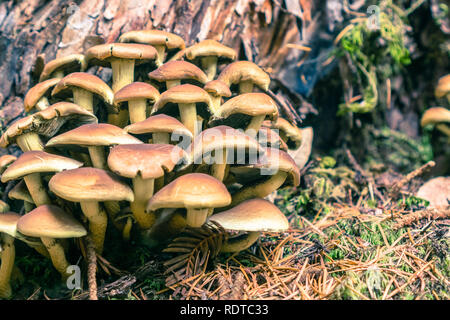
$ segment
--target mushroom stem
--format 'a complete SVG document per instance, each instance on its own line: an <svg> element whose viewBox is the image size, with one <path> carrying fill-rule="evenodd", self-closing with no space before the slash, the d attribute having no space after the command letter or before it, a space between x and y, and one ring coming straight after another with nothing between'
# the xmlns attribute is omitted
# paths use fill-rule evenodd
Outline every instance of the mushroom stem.
<svg viewBox="0 0 450 320"><path fill-rule="evenodd" d="M221 157L214 157L215 163L212 164L211 171L211 175L220 181L223 181L225 177L226 170L227 164L227 153L228 153L226 148L223 148L221 154L222 152Z"/></svg>
<svg viewBox="0 0 450 320"><path fill-rule="evenodd" d="M253 82L249 80L246 80L239 83L239 90L240 94L246 93L250 93L253 92Z"/></svg>
<svg viewBox="0 0 450 320"><path fill-rule="evenodd" d="M88 149L91 160L93 167L100 169L107 170L106 158L105 151L103 146L89 146Z"/></svg>
<svg viewBox="0 0 450 320"><path fill-rule="evenodd" d="M194 208L187 208L186 223L187 226L194 227L194 228L201 227L205 222L207 218L209 210L209 208L196 209Z"/></svg>
<svg viewBox="0 0 450 320"><path fill-rule="evenodd" d="M208 81L209 81L213 80L216 74L217 68L217 63L218 59L217 56L206 56L201 58L201 63L206 75L207 75Z"/></svg>
<svg viewBox="0 0 450 320"><path fill-rule="evenodd" d="M190 132L196 137L198 132L197 123L197 117L196 104L194 103L189 103L185 104L181 103L179 105L179 109L180 117L181 121Z"/></svg>
<svg viewBox="0 0 450 320"><path fill-rule="evenodd" d="M122 233L122 237L125 242L129 242L130 238L130 235L133 224L133 219L130 217L128 217L124 227L123 228Z"/></svg>
<svg viewBox="0 0 450 320"><path fill-rule="evenodd" d="M10 298L12 294L12 290L10 282L11 275L14 267L15 256L15 252L14 239L12 236L5 234L1 234L2 244L3 249L1 257L0 274L0 298Z"/></svg>
<svg viewBox="0 0 450 320"><path fill-rule="evenodd" d="M148 200L151 198L154 192L154 179L143 179L140 175L132 179L133 185L134 196L134 201L130 205L131 210L135 218L137 223L141 229L149 229L154 223L156 219L155 214L152 212L146 213L146 208Z"/></svg>
<svg viewBox="0 0 450 320"><path fill-rule="evenodd" d="M28 175L24 176L24 180L30 194L36 206L44 205L47 204L51 204L51 201L45 188L42 183L41 177L40 173L33 173Z"/></svg>
<svg viewBox="0 0 450 320"><path fill-rule="evenodd" d="M62 70L58 70L54 72L53 73L51 78L55 78L62 79L64 76L64 71Z"/></svg>
<svg viewBox="0 0 450 320"><path fill-rule="evenodd" d="M232 207L246 200L253 198L263 198L279 188L286 181L287 173L283 171L278 171L277 173L264 182L259 184L252 185L244 187L232 196L232 202L227 208Z"/></svg>
<svg viewBox="0 0 450 320"><path fill-rule="evenodd" d="M170 144L170 134L166 132L155 132L153 133L152 134L152 138L153 144Z"/></svg>
<svg viewBox="0 0 450 320"><path fill-rule="evenodd" d="M261 232L257 231L253 231L255 232L250 232L234 237L230 238L222 245L221 252L228 253L239 252L248 248L257 241L261 234Z"/></svg>
<svg viewBox="0 0 450 320"><path fill-rule="evenodd" d="M255 138L265 118L265 115L263 115L253 116L245 131L245 133L253 138Z"/></svg>
<svg viewBox="0 0 450 320"><path fill-rule="evenodd" d="M82 107L88 111L92 113L94 112L93 107L93 93L84 89L76 87L74 87L73 90L73 99L74 103Z"/></svg>
<svg viewBox="0 0 450 320"><path fill-rule="evenodd" d="M61 275L63 282L71 275L67 273L67 269L70 265L66 259L65 252L63 247L56 239L47 237L41 237L41 241L45 246L50 256L52 263L55 268Z"/></svg>
<svg viewBox="0 0 450 320"><path fill-rule="evenodd" d="M100 210L99 203L95 201L84 201L80 203L82 211L89 221L89 231L95 246L97 254L102 254L107 225L107 217L106 213L102 210Z"/></svg>
<svg viewBox="0 0 450 320"><path fill-rule="evenodd" d="M211 102L212 102L210 107L213 112L213 115L217 115L219 108L220 110L221 102L221 98L223 98L219 95L210 94Z"/></svg>
<svg viewBox="0 0 450 320"><path fill-rule="evenodd" d="M16 138L16 142L17 144L23 152L30 151L43 151L44 147L42 142L38 134L33 132L27 132L29 133L24 133L20 135Z"/></svg>
<svg viewBox="0 0 450 320"><path fill-rule="evenodd" d="M171 88L181 84L181 81L179 80L167 80L166 83L166 88L167 90Z"/></svg>
<svg viewBox="0 0 450 320"><path fill-rule="evenodd" d="M147 106L146 99L138 99L136 100L132 100L128 101L128 109L129 113L130 123L134 123L138 122L143 121L147 118L146 115Z"/></svg>
<svg viewBox="0 0 450 320"><path fill-rule="evenodd" d="M158 54L158 57L155 62L158 67L162 65L164 63L165 57L166 48L165 45L154 45L154 47L156 50Z"/></svg>
<svg viewBox="0 0 450 320"><path fill-rule="evenodd" d="M36 110L41 111L47 108L50 104L47 98L48 97L42 96L38 101L35 106Z"/></svg>
<svg viewBox="0 0 450 320"><path fill-rule="evenodd" d="M134 75L135 59L127 59L111 58L111 65L113 73L113 78L112 89L114 93L115 93L125 86L134 82Z"/></svg>

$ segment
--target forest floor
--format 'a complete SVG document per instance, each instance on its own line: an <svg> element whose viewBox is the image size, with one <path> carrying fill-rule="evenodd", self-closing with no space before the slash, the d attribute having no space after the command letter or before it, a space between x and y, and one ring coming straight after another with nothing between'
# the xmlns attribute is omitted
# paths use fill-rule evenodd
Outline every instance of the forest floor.
<svg viewBox="0 0 450 320"><path fill-rule="evenodd" d="M426 202L411 195L413 190L420 184L420 170L415 173L416 177L398 178L389 188L381 185L386 176L373 178L357 166L356 172L346 167L325 166L327 159L316 159L302 172L306 184L303 188L282 190L274 197L274 201L289 219L291 228L286 232L278 234L266 233L250 248L237 254L217 254L214 244L191 251L191 256L177 279L167 270L177 256L172 253L162 252L153 253L133 242L114 248L109 248L108 252L116 252L115 256L98 257L99 268L97 276L99 299L346 299L438 299L449 299L450 259L450 243L449 238L450 210L426 209ZM89 298L86 280L82 290L69 291L60 284L59 276L47 261L28 248L19 246L18 252L26 252L17 257L17 265L28 278L23 282L15 285L15 299L85 299ZM343 176L342 172L349 174L345 183L334 180L334 184L320 176L324 173ZM83 259L79 257L79 266L86 267ZM214 232L205 236L215 236ZM335 190L343 185L342 190Z"/></svg>

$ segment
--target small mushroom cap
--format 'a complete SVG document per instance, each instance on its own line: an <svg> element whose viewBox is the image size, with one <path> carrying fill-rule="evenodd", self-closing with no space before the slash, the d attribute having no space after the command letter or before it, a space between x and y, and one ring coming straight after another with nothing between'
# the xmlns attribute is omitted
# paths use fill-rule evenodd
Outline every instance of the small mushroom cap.
<svg viewBox="0 0 450 320"><path fill-rule="evenodd" d="M116 174L101 169L84 167L76 169L63 171L54 175L49 182L49 186L50 190L63 199L74 202L93 201L134 201L134 196L133 192L129 186L120 180Z"/></svg>
<svg viewBox="0 0 450 320"><path fill-rule="evenodd" d="M185 49L185 43L183 39L179 36L175 34L160 30L153 29L151 30L144 30L130 31L125 33L120 36L119 42L131 43L129 42L148 44L154 46L159 45L163 45L169 49Z"/></svg>
<svg viewBox="0 0 450 320"><path fill-rule="evenodd" d="M263 199L250 199L228 210L213 215L208 219L219 224L225 229L228 230L253 232L258 231L277 232L286 231L289 227L289 222L283 213L272 203Z"/></svg>
<svg viewBox="0 0 450 320"><path fill-rule="evenodd" d="M428 109L427 109L423 115L421 121L421 126L423 127L430 124L444 123L445 122L450 123L450 110L447 109L442 107L433 107Z"/></svg>
<svg viewBox="0 0 450 320"><path fill-rule="evenodd" d="M17 159L15 156L6 154L0 157L0 174L13 162Z"/></svg>
<svg viewBox="0 0 450 320"><path fill-rule="evenodd" d="M190 79L195 80L203 84L208 81L206 74L199 68L193 64L185 61L170 61L165 63L155 70L148 74L150 78L160 82L171 80L186 80Z"/></svg>
<svg viewBox="0 0 450 320"><path fill-rule="evenodd" d="M150 60L155 60L158 56L156 49L152 46L144 44L128 43L111 43L107 44L103 44L94 46L87 50L86 55L86 59L89 65L98 65L108 67L110 66L110 58L114 58L135 60L136 64L144 63Z"/></svg>
<svg viewBox="0 0 450 320"><path fill-rule="evenodd" d="M0 201L0 213L5 213L9 211L10 210L10 206L5 202L1 200Z"/></svg>
<svg viewBox="0 0 450 320"><path fill-rule="evenodd" d="M184 84L182 85L175 86L164 92L160 95L160 99L156 102L153 108L152 113L160 111L165 105L170 103L177 104L202 103L206 104L209 107L211 104L211 99L207 92L203 89L197 86L189 84Z"/></svg>
<svg viewBox="0 0 450 320"><path fill-rule="evenodd" d="M223 150L224 148L229 149L245 149L248 154L254 154L256 158L259 153L263 153L264 151L256 140L242 132L225 125L210 128L203 131L195 138L189 149L191 150L193 160L203 159L204 155L216 151Z"/></svg>
<svg viewBox="0 0 450 320"><path fill-rule="evenodd" d="M207 39L200 42L186 49L185 53L186 59L193 60L198 57L215 56L235 60L237 55L234 49L226 46L217 41L211 39Z"/></svg>
<svg viewBox="0 0 450 320"><path fill-rule="evenodd" d="M267 118L274 121L278 118L278 108L274 100L269 96L263 93L244 93L236 96L226 101L220 108L218 112L218 118L227 118L232 115L237 114L242 114L250 116L266 115Z"/></svg>
<svg viewBox="0 0 450 320"><path fill-rule="evenodd" d="M190 173L179 177L158 191L148 202L147 211L153 211L162 208L214 208L228 206L231 202L231 196L223 183L212 176L200 173Z"/></svg>
<svg viewBox="0 0 450 320"><path fill-rule="evenodd" d="M218 96L229 97L233 94L232 93L227 85L223 82L219 80L214 80L207 82L204 87L204 90L213 95Z"/></svg>
<svg viewBox="0 0 450 320"><path fill-rule="evenodd" d="M262 126L270 128L279 130L282 135L286 137L287 141L284 141L293 149L297 149L300 147L302 140L302 133L301 129L287 121L286 119L280 117L275 121L267 121L267 120L263 122Z"/></svg>
<svg viewBox="0 0 450 320"><path fill-rule="evenodd" d="M0 213L0 233L5 233L13 237L17 237L17 226L18 222L21 217L19 214L12 212L7 212L5 213Z"/></svg>
<svg viewBox="0 0 450 320"><path fill-rule="evenodd" d="M259 87L264 90L268 90L270 82L270 76L265 72L258 66L254 63L249 61L237 61L228 65L219 75L217 79L222 81L229 86L241 82L246 81L250 81Z"/></svg>
<svg viewBox="0 0 450 320"><path fill-rule="evenodd" d="M450 93L450 74L447 74L439 79L438 84L435 90L435 95L437 98L441 98Z"/></svg>
<svg viewBox="0 0 450 320"><path fill-rule="evenodd" d="M25 180L22 180L18 183L9 191L8 196L10 199L14 199L24 201L31 203L35 203L34 202L30 194L24 181Z"/></svg>
<svg viewBox="0 0 450 320"><path fill-rule="evenodd" d="M73 169L81 167L83 163L77 161L69 158L41 151L29 151L23 153L20 157L5 170L1 177L1 181L4 182L21 178L32 173L55 172L59 172L64 170Z"/></svg>
<svg viewBox="0 0 450 320"><path fill-rule="evenodd" d="M69 73L76 71L83 71L86 69L87 65L84 54L72 54L70 55L55 59L47 63L44 68L40 76L39 82L41 82L51 77L52 73L59 70L64 70Z"/></svg>
<svg viewBox="0 0 450 320"><path fill-rule="evenodd" d="M85 236L87 232L83 225L70 215L55 205L41 205L28 213L21 217L17 223L17 230L24 235L32 237L46 237L59 239L60 238L76 238Z"/></svg>
<svg viewBox="0 0 450 320"><path fill-rule="evenodd" d="M262 126L259 130L258 135L258 141L260 145L266 147L277 148L281 150L286 151L288 150L288 146L278 134L273 130L269 127Z"/></svg>
<svg viewBox="0 0 450 320"><path fill-rule="evenodd" d="M54 135L63 127L68 130L74 123L78 126L87 123L95 123L99 120L93 114L81 107L75 104L67 102L60 102L47 107L46 109L20 119L11 124L3 134L0 139L0 147L6 148L9 144L14 142L16 137L24 133L32 132L49 137Z"/></svg>
<svg viewBox="0 0 450 320"><path fill-rule="evenodd" d="M429 180L421 186L417 192L416 196L423 199L429 201L429 208L445 209L450 208L450 202L449 204L450 196L450 177L437 177Z"/></svg>
<svg viewBox="0 0 450 320"><path fill-rule="evenodd" d="M68 75L61 79L58 83L54 88L52 92L52 96L60 94L67 90L70 90L71 87L78 87L84 89L97 95L103 99L107 104L112 105L114 98L114 94L111 88L102 80L98 77L94 75L88 73L80 72L76 72Z"/></svg>
<svg viewBox="0 0 450 320"><path fill-rule="evenodd" d="M26 112L28 112L33 109L39 100L47 94L50 90L52 88L61 80L58 78L53 78L44 81L37 84L28 91L24 99L24 108Z"/></svg>
<svg viewBox="0 0 450 320"><path fill-rule="evenodd" d="M129 178L134 178L140 175L144 179L155 179L164 176L164 174L173 170L176 165L182 161L187 161L187 156L183 149L173 145L167 144L134 144L130 145L119 145L112 148L108 157L108 166L110 170L121 176Z"/></svg>
<svg viewBox="0 0 450 320"><path fill-rule="evenodd" d="M54 137L47 142L46 147L50 147L64 145L100 146L109 146L119 144L140 144L144 142L128 134L122 129L113 125L105 123L100 123L98 124L90 124L84 125Z"/></svg>
<svg viewBox="0 0 450 320"><path fill-rule="evenodd" d="M163 133L172 133L177 134L182 136L186 136L192 139L193 135L180 121L173 117L163 114L157 114L159 115L154 115L142 121L131 124L125 127L124 131L129 133L136 134Z"/></svg>
<svg viewBox="0 0 450 320"><path fill-rule="evenodd" d="M115 93L114 98L114 104L119 104L123 102L135 100L145 99L149 99L150 101L154 102L158 100L160 95L157 89L151 85L143 82L134 82L125 86Z"/></svg>

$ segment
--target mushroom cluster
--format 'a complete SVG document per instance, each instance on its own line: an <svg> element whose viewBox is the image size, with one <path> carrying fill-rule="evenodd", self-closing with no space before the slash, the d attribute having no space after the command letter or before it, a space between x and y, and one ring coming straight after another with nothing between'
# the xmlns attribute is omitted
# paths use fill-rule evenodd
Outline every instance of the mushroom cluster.
<svg viewBox="0 0 450 320"><path fill-rule="evenodd" d="M299 185L300 175L298 166L286 151L300 147L302 131L279 116L277 103L267 94L270 82L270 76L254 62L238 60L235 50L214 40L204 40L187 48L183 39L174 34L157 30L142 30L123 33L117 42L93 46L83 53L55 59L47 63L41 73L37 84L29 90L24 100L24 109L29 115L11 124L0 138L0 148L15 144L24 152L19 157L5 156L0 159L1 182L18 181L7 196L23 202L24 214L12 213L6 203L1 203L0 224L1 251L0 298L11 297L10 277L14 266L14 238L23 241L51 261L64 280L68 277L67 245L74 242L65 240L89 236L98 255L109 249L104 237L110 228L117 228L125 242L132 236L150 247L164 243L187 227L197 228L211 220L236 233L223 247L223 252L235 252L247 248L255 242L262 231L280 232L288 228L288 220L275 205L263 198L280 188ZM112 68L112 80L102 79L98 76L100 68Z"/></svg>

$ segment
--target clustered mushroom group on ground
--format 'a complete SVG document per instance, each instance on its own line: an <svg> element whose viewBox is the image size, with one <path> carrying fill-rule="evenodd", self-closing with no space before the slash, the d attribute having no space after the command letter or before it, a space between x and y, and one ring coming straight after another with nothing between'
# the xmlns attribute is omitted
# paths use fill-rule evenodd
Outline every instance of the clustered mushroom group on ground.
<svg viewBox="0 0 450 320"><path fill-rule="evenodd" d="M23 241L51 261L64 280L69 276L67 269L70 264L66 255L67 247L76 243L67 240L89 236L98 255L109 253L105 235L109 228L118 228L126 242L134 232L149 249L177 235L186 227L200 227L208 221L218 223L226 230L239 232L224 244L222 252L234 252L246 249L256 241L262 231L280 232L288 228L288 220L275 205L263 198L285 186L298 186L300 178L299 167L286 151L300 147L302 131L279 116L277 104L265 91L269 89L270 76L251 61L238 61L235 50L213 40L206 40L186 48L183 39L174 34L156 30L126 32L114 43L96 45L85 52L55 59L47 63L41 73L37 84L29 90L24 100L24 109L29 114L10 125L0 138L0 148L15 144L24 152L18 157L7 155L0 157L1 182L17 181L8 197L23 202L24 215L11 212L7 203L0 202L0 233L1 245L0 298L12 297L10 280L15 258L14 239ZM100 68L112 68L111 86L94 74Z"/></svg>

